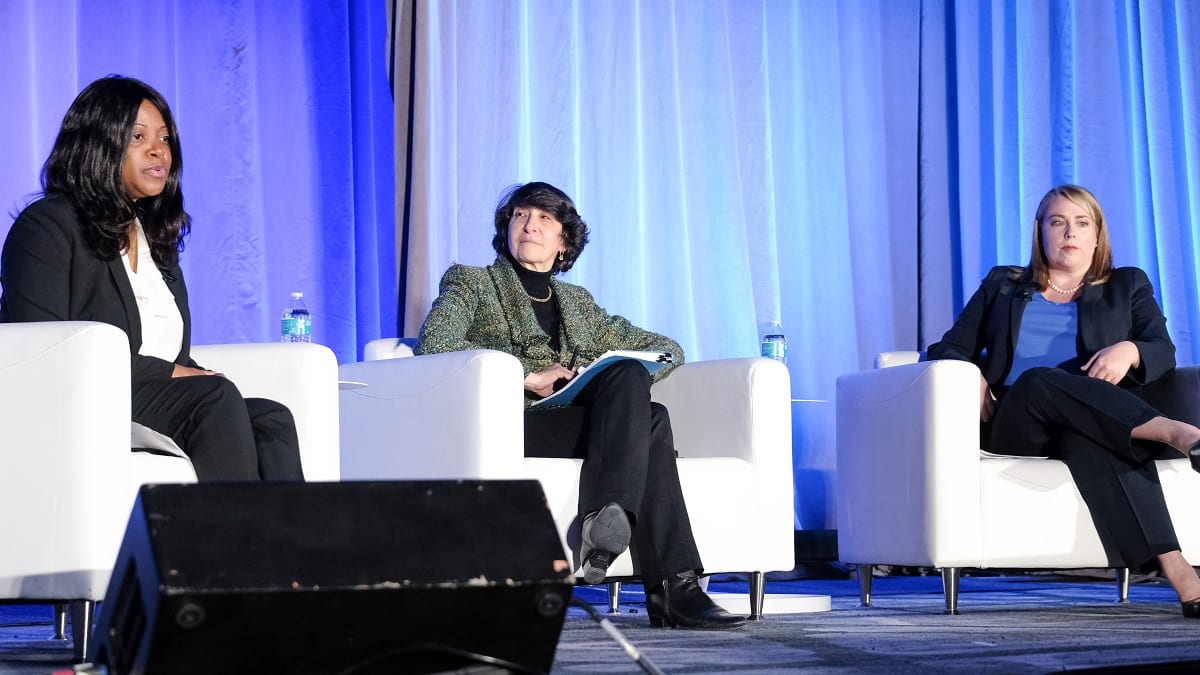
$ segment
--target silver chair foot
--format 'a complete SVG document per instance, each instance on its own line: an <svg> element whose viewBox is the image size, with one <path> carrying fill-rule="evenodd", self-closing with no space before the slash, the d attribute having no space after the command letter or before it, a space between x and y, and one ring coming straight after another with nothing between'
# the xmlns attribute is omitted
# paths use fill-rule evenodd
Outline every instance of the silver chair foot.
<svg viewBox="0 0 1200 675"><path fill-rule="evenodd" d="M619 614L619 597L621 585L621 581L611 581L608 585L608 602L609 614Z"/></svg>
<svg viewBox="0 0 1200 675"><path fill-rule="evenodd" d="M1116 568L1116 576L1118 596L1118 603L1128 604L1129 600L1130 570L1128 567Z"/></svg>
<svg viewBox="0 0 1200 675"><path fill-rule="evenodd" d="M88 600L76 600L70 602L71 627L73 642L73 655L75 663L84 663L90 641L92 624L94 618L95 602Z"/></svg>
<svg viewBox="0 0 1200 675"><path fill-rule="evenodd" d="M66 633L67 617L67 603L61 602L55 602L53 606L54 619L53 620L54 632L53 639L63 641L67 639Z"/></svg>
<svg viewBox="0 0 1200 675"><path fill-rule="evenodd" d="M750 614L748 619L752 621L761 621L763 617L763 607L765 595L765 573L760 571L750 573L749 586L749 596Z"/></svg>
<svg viewBox="0 0 1200 675"><path fill-rule="evenodd" d="M947 567L942 569L942 575L945 598L945 609L944 614L949 615L958 615L958 596L961 568L957 567Z"/></svg>
<svg viewBox="0 0 1200 675"><path fill-rule="evenodd" d="M860 592L860 606L866 608L871 607L871 592L874 564L860 564L856 566L859 580Z"/></svg>

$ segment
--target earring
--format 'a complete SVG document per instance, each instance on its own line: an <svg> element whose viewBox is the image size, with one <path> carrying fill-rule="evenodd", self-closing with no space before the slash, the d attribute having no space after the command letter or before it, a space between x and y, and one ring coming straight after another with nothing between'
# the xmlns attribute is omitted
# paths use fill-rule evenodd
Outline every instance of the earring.
<svg viewBox="0 0 1200 675"><path fill-rule="evenodd" d="M558 255L558 259L560 262L564 260L564 251L560 251Z"/></svg>

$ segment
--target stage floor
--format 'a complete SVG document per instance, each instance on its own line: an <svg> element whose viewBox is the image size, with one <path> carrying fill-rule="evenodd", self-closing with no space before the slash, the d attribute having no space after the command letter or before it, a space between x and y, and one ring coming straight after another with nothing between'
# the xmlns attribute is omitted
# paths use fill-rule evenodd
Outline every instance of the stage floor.
<svg viewBox="0 0 1200 675"><path fill-rule="evenodd" d="M1200 620L1183 619L1172 591L1164 583L1133 584L1129 604L1117 604L1115 583L1049 575L1026 576L966 576L961 581L959 616L944 616L940 577L883 577L874 580L872 609L858 608L857 580L768 581L768 593L826 594L832 596L832 612L772 616L737 631L707 632L649 628L639 585L624 586L620 614L608 616L623 635L662 671L670 673L924 673L939 672L1042 673L1099 669L1110 672L1200 672ZM70 644L51 640L50 611L48 606L0 605L0 673L43 674L70 668ZM570 608L558 647L553 673L635 673L641 671L611 637L580 608ZM580 588L576 595L606 612L608 596L603 588ZM745 582L723 581L711 585L711 591L746 592Z"/></svg>

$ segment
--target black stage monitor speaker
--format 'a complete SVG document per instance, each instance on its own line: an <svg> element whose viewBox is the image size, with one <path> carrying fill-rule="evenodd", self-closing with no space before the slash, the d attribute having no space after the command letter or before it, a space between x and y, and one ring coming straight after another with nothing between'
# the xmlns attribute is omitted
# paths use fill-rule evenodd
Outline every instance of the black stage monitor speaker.
<svg viewBox="0 0 1200 675"><path fill-rule="evenodd" d="M569 567L540 486L536 481L414 481L287 484L240 483L144 486L140 489L100 613L88 660L115 673L328 673L529 672L550 671L570 595Z"/></svg>

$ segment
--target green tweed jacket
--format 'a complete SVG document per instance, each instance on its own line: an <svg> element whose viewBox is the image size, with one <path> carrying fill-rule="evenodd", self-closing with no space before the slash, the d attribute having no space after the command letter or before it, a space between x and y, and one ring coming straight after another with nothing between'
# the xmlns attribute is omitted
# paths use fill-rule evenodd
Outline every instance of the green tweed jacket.
<svg viewBox="0 0 1200 675"><path fill-rule="evenodd" d="M509 353L520 360L525 374L548 367L555 362L568 364L575 346L579 347L579 363L587 363L612 349L666 351L675 355L675 365L658 371L655 379L661 379L684 360L682 348L673 340L637 327L623 317L609 314L597 304L587 289L551 278L550 283L561 314L559 341L561 352L555 353L550 346L550 338L539 326L528 296L510 263L505 258L499 258L486 268L454 264L446 271L440 283L439 294L421 329L415 354L430 354L476 349L492 349Z"/></svg>

